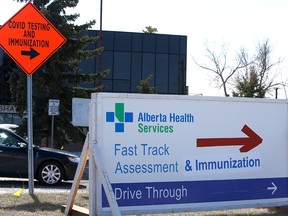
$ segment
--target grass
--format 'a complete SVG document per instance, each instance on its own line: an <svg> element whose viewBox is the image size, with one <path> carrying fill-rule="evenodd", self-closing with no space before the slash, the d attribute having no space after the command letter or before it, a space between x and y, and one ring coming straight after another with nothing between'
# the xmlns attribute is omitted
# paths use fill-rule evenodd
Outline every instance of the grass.
<svg viewBox="0 0 288 216"><path fill-rule="evenodd" d="M61 211L61 205L66 204L69 194L65 193L46 193L38 194L38 193L32 196L28 194L23 194L19 197L14 196L10 194L0 194L0 215L19 216L19 215L24 216L41 216L45 215L54 216L65 215ZM87 194L79 194L74 204L84 207L88 208L89 199Z"/></svg>
<svg viewBox="0 0 288 216"><path fill-rule="evenodd" d="M61 216L65 215L61 212L61 205L66 204L69 194L67 193L38 193L32 196L27 193L23 193L20 197L14 196L11 194L0 194L0 215L19 216L41 216L45 215L54 216ZM284 208L276 209L277 208L270 209L261 208L257 209L246 209L223 211L202 212L194 213L187 213L169 214L165 214L165 216L281 216L288 215L288 211ZM89 198L87 193L81 193L76 196L75 204L82 207L88 208Z"/></svg>

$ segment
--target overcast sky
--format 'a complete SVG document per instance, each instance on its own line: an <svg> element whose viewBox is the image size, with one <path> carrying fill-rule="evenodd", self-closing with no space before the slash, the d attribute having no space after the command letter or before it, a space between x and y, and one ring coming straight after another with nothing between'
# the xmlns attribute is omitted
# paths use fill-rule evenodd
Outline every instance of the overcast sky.
<svg viewBox="0 0 288 216"><path fill-rule="evenodd" d="M207 63L205 56L205 48L208 43L209 48L215 49L219 48L224 43L228 48L228 55L232 60L241 47L245 47L252 54L258 42L268 39L273 50L272 55L276 60L280 57L285 59L278 70L282 73L278 77L279 81L286 80L288 76L288 30L286 23L288 20L288 0L176 0L103 0L103 30L119 31L140 32L147 26L152 26L157 28L159 34L168 34L185 35L188 37L187 58L187 84L189 87L189 94L218 95L222 96L223 92L214 88L215 84L212 80L210 72L204 71L198 67L193 63L192 56L202 63ZM95 18L97 23L93 29L99 29L100 7L100 0L81 0L74 12L80 13L79 24ZM17 3L12 0L1 0L0 7L0 24L4 23L20 9L25 4ZM285 94L284 89L279 89L279 96L285 99Z"/></svg>

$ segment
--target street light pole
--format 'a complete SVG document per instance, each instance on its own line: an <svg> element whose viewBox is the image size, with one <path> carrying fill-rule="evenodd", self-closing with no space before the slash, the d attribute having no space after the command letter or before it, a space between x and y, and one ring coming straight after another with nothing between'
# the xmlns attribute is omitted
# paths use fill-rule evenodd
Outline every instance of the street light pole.
<svg viewBox="0 0 288 216"><path fill-rule="evenodd" d="M99 48L102 47L102 16L103 6L103 2L104 1L100 0L100 26L99 37L100 35L99 40L100 40L99 44ZM102 72L102 52L99 56L99 72Z"/></svg>

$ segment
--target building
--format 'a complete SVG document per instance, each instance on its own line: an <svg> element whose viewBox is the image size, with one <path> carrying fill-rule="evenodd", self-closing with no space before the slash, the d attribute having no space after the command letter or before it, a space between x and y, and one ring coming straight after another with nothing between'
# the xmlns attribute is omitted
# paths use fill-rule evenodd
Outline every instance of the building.
<svg viewBox="0 0 288 216"><path fill-rule="evenodd" d="M151 86L155 88L155 93L162 94L178 94L183 95L188 94L186 83L186 70L187 48L187 36L157 34L141 33L122 32L108 31L102 31L102 46L104 50L102 54L102 61L98 58L83 61L80 66L83 73L96 73L101 68L110 70L109 75L102 81L105 86L104 92L118 92L135 93L139 92L137 86L139 85L139 81L145 79L151 74L153 78ZM99 31L88 31L89 35L94 36L99 35ZM95 46L99 46L100 40L98 42Z"/></svg>
<svg viewBox="0 0 288 216"><path fill-rule="evenodd" d="M105 85L104 92L139 93L138 87L140 81L145 79L152 73L152 79L150 85L155 88L155 93L160 94L175 94L184 95L189 93L186 84L186 70L187 48L187 36L141 33L122 32L108 31L102 31L102 46L104 50L100 58L98 57L91 59L82 61L80 64L81 72L87 74L93 74L98 72L101 68L110 70L108 76L101 83ZM90 36L99 36L100 31L91 30L87 31ZM7 89L7 85L0 85L0 93L2 96ZM14 120L15 113L7 113L7 109L4 114L0 109L0 115L13 116L12 120ZM3 59L4 55L3 50L0 49L0 67L3 63ZM6 74L0 72L0 81L7 80ZM87 49L99 47L100 39L97 42ZM8 105L4 101L0 101L2 105ZM8 124L13 122L4 122ZM98 85L98 82L93 85Z"/></svg>

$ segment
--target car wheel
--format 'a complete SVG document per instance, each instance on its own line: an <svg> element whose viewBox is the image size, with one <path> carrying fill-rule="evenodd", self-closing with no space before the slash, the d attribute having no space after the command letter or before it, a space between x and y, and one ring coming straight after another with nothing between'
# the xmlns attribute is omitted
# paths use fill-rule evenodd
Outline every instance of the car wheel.
<svg viewBox="0 0 288 216"><path fill-rule="evenodd" d="M55 162L47 162L42 165L41 166L38 172L38 181L43 184L48 185L54 185L58 184L62 181L63 175L63 170L60 164Z"/></svg>

